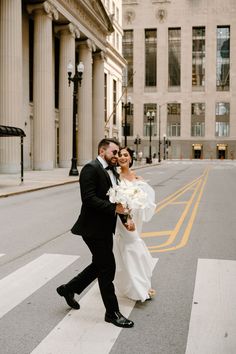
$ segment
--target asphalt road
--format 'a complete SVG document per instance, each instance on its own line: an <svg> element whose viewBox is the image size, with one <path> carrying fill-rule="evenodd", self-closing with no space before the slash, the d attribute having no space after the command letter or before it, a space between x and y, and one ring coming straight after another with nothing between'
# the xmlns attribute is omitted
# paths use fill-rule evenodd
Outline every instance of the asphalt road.
<svg viewBox="0 0 236 354"><path fill-rule="evenodd" d="M79 185L75 184L48 189L7 198L0 200L0 354L27 354L32 352L42 354L54 353L73 354L132 354L234 354L236 350L236 307L235 303L236 289L236 220L235 216L236 204L236 163L232 161L167 161L160 165L138 170L139 174L151 184L156 191L157 211L152 220L144 227L143 236L153 257L158 259L153 276L153 287L158 292L153 300L144 303L121 301L121 309L127 312L135 323L134 328L119 330L103 321L104 310L95 284L80 297L81 311L70 311L55 291L57 286L68 280L90 262L90 255L81 238L71 235L69 231L77 216L80 205Z"/></svg>

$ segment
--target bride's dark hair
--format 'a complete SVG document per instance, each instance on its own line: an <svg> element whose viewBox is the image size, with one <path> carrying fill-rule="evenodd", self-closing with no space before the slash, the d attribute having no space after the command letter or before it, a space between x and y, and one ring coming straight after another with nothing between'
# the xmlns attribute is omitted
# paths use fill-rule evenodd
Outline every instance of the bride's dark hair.
<svg viewBox="0 0 236 354"><path fill-rule="evenodd" d="M130 168L133 164L133 160L134 150L133 150L128 147L120 147L120 151L124 149L127 150L131 158L131 160L129 166Z"/></svg>

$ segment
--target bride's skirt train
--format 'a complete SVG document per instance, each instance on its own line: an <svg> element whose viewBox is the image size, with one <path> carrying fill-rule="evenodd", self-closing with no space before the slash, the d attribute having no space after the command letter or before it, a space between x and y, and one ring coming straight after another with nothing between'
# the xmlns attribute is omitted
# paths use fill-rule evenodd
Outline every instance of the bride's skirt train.
<svg viewBox="0 0 236 354"><path fill-rule="evenodd" d="M115 287L121 295L137 301L137 300L144 301L150 298L148 292L151 287L151 279L153 270L156 262L152 257L144 241L141 239L137 230L132 232L126 230L119 219L117 224L117 232L114 239L114 253L116 261L116 266Z"/></svg>

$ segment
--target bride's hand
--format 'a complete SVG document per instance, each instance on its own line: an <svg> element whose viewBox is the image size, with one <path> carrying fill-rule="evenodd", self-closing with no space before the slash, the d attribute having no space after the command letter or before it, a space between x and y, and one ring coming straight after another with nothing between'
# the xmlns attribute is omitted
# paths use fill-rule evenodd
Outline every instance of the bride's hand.
<svg viewBox="0 0 236 354"><path fill-rule="evenodd" d="M135 225L132 219L128 218L127 222L125 224L126 229L129 231L135 231Z"/></svg>

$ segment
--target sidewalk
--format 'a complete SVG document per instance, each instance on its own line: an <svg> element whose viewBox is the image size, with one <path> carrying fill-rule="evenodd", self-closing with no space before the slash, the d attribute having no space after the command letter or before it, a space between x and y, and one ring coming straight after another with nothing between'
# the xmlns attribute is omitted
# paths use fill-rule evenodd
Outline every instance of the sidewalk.
<svg viewBox="0 0 236 354"><path fill-rule="evenodd" d="M79 176L69 176L69 168L56 168L49 171L24 171L24 181L22 184L20 174L0 174L0 198L6 197L14 195L38 190L71 183L75 183L79 181ZM137 169L151 166L146 164L143 162L135 164L133 168ZM78 166L79 174L82 166ZM155 163L151 164L155 166Z"/></svg>
<svg viewBox="0 0 236 354"><path fill-rule="evenodd" d="M32 191L48 188L65 184L79 182L79 176L69 176L69 168L58 168L48 171L24 171L24 182L21 182L20 174L0 174L0 198ZM81 167L78 167L79 172L80 171Z"/></svg>

